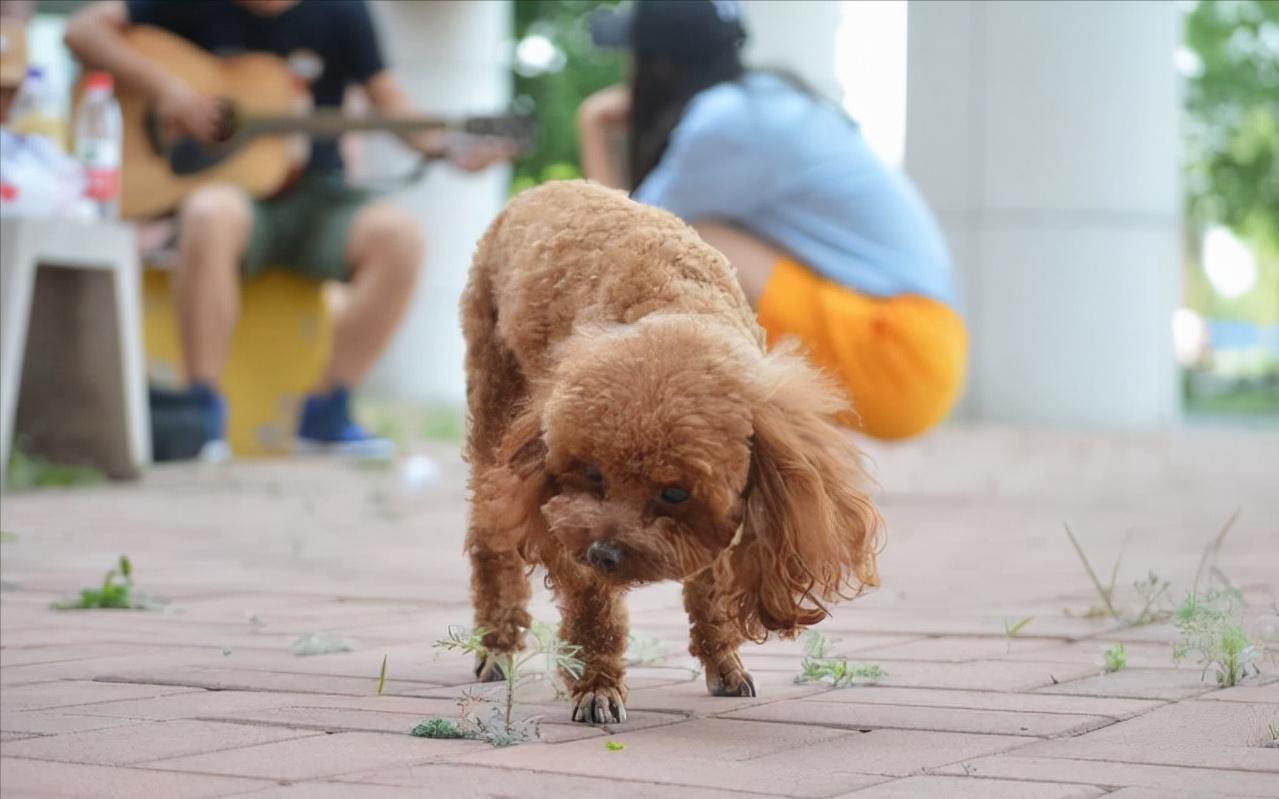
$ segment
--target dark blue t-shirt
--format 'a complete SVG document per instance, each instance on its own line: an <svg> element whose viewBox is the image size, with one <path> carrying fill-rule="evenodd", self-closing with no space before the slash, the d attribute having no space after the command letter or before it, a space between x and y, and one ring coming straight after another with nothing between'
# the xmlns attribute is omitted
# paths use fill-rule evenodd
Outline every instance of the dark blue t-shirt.
<svg viewBox="0 0 1279 799"><path fill-rule="evenodd" d="M152 25L172 32L217 55L224 56L249 51L268 52L285 58L296 73L308 82L315 107L340 107L348 83L363 83L386 67L365 0L303 0L275 17L257 15L232 0L126 0L130 23ZM343 163L335 140L314 140L307 172L340 172Z"/></svg>

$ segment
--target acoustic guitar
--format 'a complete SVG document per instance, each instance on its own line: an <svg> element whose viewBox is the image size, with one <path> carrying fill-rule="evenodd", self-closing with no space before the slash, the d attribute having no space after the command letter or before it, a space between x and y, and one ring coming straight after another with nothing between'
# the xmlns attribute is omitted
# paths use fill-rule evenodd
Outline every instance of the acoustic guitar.
<svg viewBox="0 0 1279 799"><path fill-rule="evenodd" d="M277 193L306 162L310 138L334 138L352 131L381 131L402 134L440 128L513 141L520 150L530 146L535 129L529 114L464 118L349 116L337 111L311 110L309 94L282 58L271 54L252 52L220 58L169 32L150 26L133 26L124 33L127 42L134 50L160 63L194 88L219 99L226 111L219 140L207 146L190 137L172 135L159 122L148 98L122 87L118 94L124 125L121 212L125 218L149 218L172 213L193 190L212 182L237 185L256 198Z"/></svg>

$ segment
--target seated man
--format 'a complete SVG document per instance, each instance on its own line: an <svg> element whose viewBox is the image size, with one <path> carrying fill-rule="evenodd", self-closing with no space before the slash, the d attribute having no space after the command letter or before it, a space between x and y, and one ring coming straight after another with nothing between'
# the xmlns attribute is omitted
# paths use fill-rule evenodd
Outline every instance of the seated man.
<svg viewBox="0 0 1279 799"><path fill-rule="evenodd" d="M388 343L408 307L423 259L423 238L415 219L388 202L377 202L344 182L342 160L336 141L314 141L304 174L280 196L257 202L232 186L208 186L188 196L179 213L179 263L174 282L185 371L193 397L206 411L206 457L225 453L226 404L217 390L239 310L239 282L269 266L283 266L312 276L350 282L349 300L336 320L332 357L319 386L305 401L298 429L299 444L359 454L384 454L390 443L372 437L350 417L349 390L363 378ZM216 98L203 95L127 45L121 34L131 24L157 25L219 55L250 50L269 52L310 67L304 77L316 107L340 107L348 84L362 85L374 109L387 116L412 113L409 97L385 63L364 0L209 0L200 3L163 0L104 0L82 9L67 26L66 43L86 66L114 73L118 82L151 97L163 122L207 142L217 134L221 112ZM511 156L510 147L494 141L460 140L436 132L404 140L427 155L444 157L472 172Z"/></svg>

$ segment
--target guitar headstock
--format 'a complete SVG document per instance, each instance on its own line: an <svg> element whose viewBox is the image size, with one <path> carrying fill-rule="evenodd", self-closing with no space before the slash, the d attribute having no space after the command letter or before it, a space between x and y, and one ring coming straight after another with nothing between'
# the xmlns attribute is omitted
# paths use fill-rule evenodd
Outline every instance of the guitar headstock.
<svg viewBox="0 0 1279 799"><path fill-rule="evenodd" d="M513 141L522 155L536 144L537 122L531 113L522 112L504 115L472 117L466 119L462 126L463 132L470 135L505 139Z"/></svg>

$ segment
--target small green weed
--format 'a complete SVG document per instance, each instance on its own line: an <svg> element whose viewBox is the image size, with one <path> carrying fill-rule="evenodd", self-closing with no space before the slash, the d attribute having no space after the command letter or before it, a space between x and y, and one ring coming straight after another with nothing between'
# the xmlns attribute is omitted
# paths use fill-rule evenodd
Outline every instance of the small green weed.
<svg viewBox="0 0 1279 799"><path fill-rule="evenodd" d="M625 745L619 742L609 740L605 742L606 749L609 751L621 751L625 749Z"/></svg>
<svg viewBox="0 0 1279 799"><path fill-rule="evenodd" d="M411 730L411 734L418 737L441 739L455 739L467 737L452 721L439 717L434 717L417 725Z"/></svg>
<svg viewBox="0 0 1279 799"><path fill-rule="evenodd" d="M145 606L141 603L135 603L133 595L132 563L126 555L121 555L116 569L112 569L107 572L100 587L81 589L77 599L54 602L51 607L59 610L82 609L139 609Z"/></svg>
<svg viewBox="0 0 1279 799"><path fill-rule="evenodd" d="M628 646L624 657L627 666L642 666L658 664L667 655L665 642L653 635L641 632L633 631L628 635Z"/></svg>
<svg viewBox="0 0 1279 799"><path fill-rule="evenodd" d="M1016 637L1034 618L1033 616L1027 616L1011 624L1006 619L1004 622L1005 637L1010 638Z"/></svg>
<svg viewBox="0 0 1279 799"><path fill-rule="evenodd" d="M836 658L832 656L833 642L820 632L808 629L803 636L804 657L801 663L801 673L795 677L794 681L799 684L813 682L826 682L836 688L843 688L860 685L873 685L888 674L877 664L850 663L846 658Z"/></svg>
<svg viewBox="0 0 1279 799"><path fill-rule="evenodd" d="M1105 669L1107 673L1111 673L1116 672L1125 668L1127 664L1127 659L1125 647L1123 643L1118 643L1106 648L1103 653L1105 661Z"/></svg>
<svg viewBox="0 0 1279 799"><path fill-rule="evenodd" d="M1173 621L1182 639L1174 648L1173 657L1175 663L1193 657L1203 668L1202 679L1212 670L1219 687L1233 687L1245 678L1259 672L1256 662L1259 653L1242 626L1240 597L1234 592L1211 589L1202 594L1190 593L1176 611Z"/></svg>
<svg viewBox="0 0 1279 799"><path fill-rule="evenodd" d="M21 448L15 447L10 459L7 483L9 487L16 490L53 487L67 488L101 484L106 482L106 478L101 471L91 467L59 465L38 456L26 454Z"/></svg>
<svg viewBox="0 0 1279 799"><path fill-rule="evenodd" d="M1104 586L1079 542L1068 525L1062 525L1084 568L1101 602L1100 606L1091 607L1083 614L1083 618L1113 618L1121 621L1127 626L1139 626L1167 621L1171 616L1170 582L1161 578L1153 571L1149 571L1147 577L1133 582L1133 589L1141 601L1141 607L1134 613L1126 613L1121 609L1115 596L1117 579L1123 556L1122 548L1112 567L1108 580Z"/></svg>
<svg viewBox="0 0 1279 799"><path fill-rule="evenodd" d="M353 651L351 642L330 633L320 632L318 633L307 633L300 636L290 644L289 649L295 656L310 656Z"/></svg>
<svg viewBox="0 0 1279 799"><path fill-rule="evenodd" d="M465 692L459 703L460 717L458 727L465 737L489 742L493 746L508 746L526 742L539 737L538 718L532 718L516 721L513 717L516 690L522 685L541 676L527 673L527 668L535 659L544 658L552 675L561 672L575 678L581 676L585 664L577 657L581 647L563 642L549 625L538 623L529 630L535 646L526 652L498 654L490 652L482 641L488 631L481 627L467 632L464 628L450 627L447 637L436 642L435 648L445 651L454 651L471 655L482 661L493 661L504 677L504 691L497 700L478 696L472 692Z"/></svg>

